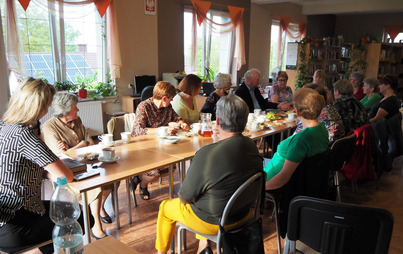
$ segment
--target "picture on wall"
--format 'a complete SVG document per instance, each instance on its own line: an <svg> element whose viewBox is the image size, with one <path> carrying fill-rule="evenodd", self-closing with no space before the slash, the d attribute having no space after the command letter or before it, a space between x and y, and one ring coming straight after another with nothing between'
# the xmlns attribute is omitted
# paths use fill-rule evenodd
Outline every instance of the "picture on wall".
<svg viewBox="0 0 403 254"><path fill-rule="evenodd" d="M157 0L144 0L144 4L145 12L146 15L156 15L156 5Z"/></svg>

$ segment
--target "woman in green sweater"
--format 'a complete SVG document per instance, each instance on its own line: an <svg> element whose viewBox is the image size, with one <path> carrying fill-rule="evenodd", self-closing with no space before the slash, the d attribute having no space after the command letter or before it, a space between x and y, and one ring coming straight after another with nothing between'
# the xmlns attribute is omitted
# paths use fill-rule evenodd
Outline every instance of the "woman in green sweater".
<svg viewBox="0 0 403 254"><path fill-rule="evenodd" d="M360 101L363 105L368 114L370 114L372 110L379 102L381 98L381 96L378 92L378 85L379 85L378 81L374 78L368 78L364 80L363 92L367 95L362 99Z"/></svg>

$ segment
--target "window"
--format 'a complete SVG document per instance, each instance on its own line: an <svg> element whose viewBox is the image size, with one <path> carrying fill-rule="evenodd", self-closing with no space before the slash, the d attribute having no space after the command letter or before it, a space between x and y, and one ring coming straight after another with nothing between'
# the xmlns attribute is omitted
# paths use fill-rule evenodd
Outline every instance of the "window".
<svg viewBox="0 0 403 254"><path fill-rule="evenodd" d="M43 78L52 84L57 81L70 81L76 84L85 80L90 81L105 81L106 67L105 39L104 32L105 22L100 16L98 12L90 12L86 9L86 15L81 15L79 8L87 8L89 7L74 7L74 11L70 6L56 6L56 15L49 15L48 9L46 5L42 6L33 0L25 12L17 0L15 2L18 29L21 35L23 49L25 54L26 76L30 76L38 78ZM10 79L10 91L12 92L17 85L15 76L11 72ZM1 8L5 10L4 0L0 0ZM5 26L5 11L2 12L3 23Z"/></svg>
<svg viewBox="0 0 403 254"><path fill-rule="evenodd" d="M393 42L395 43L399 43L403 42L403 32L401 32L394 38ZM389 34L385 32L386 38L385 42L391 42L390 36Z"/></svg>
<svg viewBox="0 0 403 254"><path fill-rule="evenodd" d="M231 64L231 55L233 36L233 32L224 33L220 33L211 29L211 27L206 26L203 22L200 27L197 22L196 56L197 65L193 70L191 61L192 49L192 21L193 15L191 9L185 9L184 16L184 51L185 73L192 73L204 76L209 80L213 80L216 73L220 72L225 73L230 73ZM226 23L230 21L229 13L214 11L209 11L207 16L215 22L219 24Z"/></svg>

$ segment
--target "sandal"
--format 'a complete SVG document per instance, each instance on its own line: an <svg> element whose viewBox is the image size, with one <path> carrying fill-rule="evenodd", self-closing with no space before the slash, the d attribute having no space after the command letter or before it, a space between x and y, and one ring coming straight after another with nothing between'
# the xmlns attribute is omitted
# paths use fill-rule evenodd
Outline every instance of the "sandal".
<svg viewBox="0 0 403 254"><path fill-rule="evenodd" d="M149 200L150 198L150 194L148 190L148 186L144 188L143 189L140 185L139 187L139 193L140 197L144 200Z"/></svg>

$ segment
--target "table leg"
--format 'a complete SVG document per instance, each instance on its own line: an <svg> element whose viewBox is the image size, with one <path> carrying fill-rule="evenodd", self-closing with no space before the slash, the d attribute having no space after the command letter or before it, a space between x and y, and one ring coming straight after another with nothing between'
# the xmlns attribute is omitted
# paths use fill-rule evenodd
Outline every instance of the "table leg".
<svg viewBox="0 0 403 254"><path fill-rule="evenodd" d="M87 192L83 192L82 194L81 192L82 198L83 217L84 225L85 239L86 239L88 244L91 243L90 230L90 221L88 203Z"/></svg>
<svg viewBox="0 0 403 254"><path fill-rule="evenodd" d="M116 222L116 229L119 230L120 228L119 210L118 193L117 194L118 187L118 182L115 182L114 185L115 190L117 190L113 193L114 195L114 204L116 211L115 210Z"/></svg>
<svg viewBox="0 0 403 254"><path fill-rule="evenodd" d="M127 196L128 212L128 223L131 224L132 224L132 218L131 201L131 196L130 183L130 179L126 179L125 182L126 180L126 192Z"/></svg>
<svg viewBox="0 0 403 254"><path fill-rule="evenodd" d="M173 167L171 164L169 167L169 198L172 199L174 195L173 190L174 185L173 174Z"/></svg>

